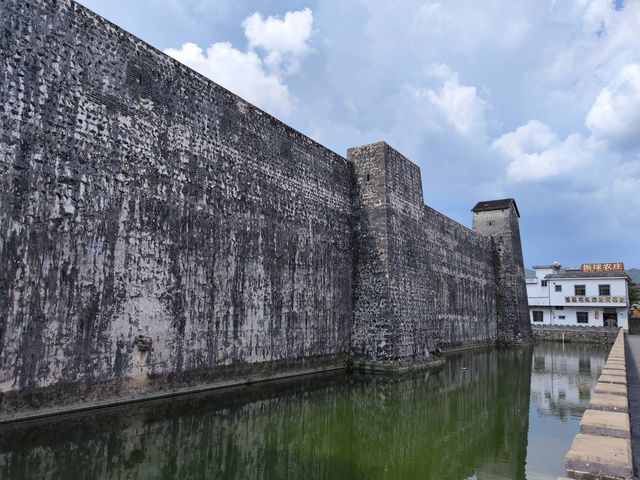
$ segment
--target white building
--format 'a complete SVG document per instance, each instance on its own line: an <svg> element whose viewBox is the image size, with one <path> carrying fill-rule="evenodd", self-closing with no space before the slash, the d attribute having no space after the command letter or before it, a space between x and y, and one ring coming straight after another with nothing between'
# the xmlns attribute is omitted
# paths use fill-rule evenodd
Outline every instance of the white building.
<svg viewBox="0 0 640 480"><path fill-rule="evenodd" d="M552 265L534 266L535 276L526 278L531 325L559 325L613 327L628 328L628 285L630 281L621 263L609 264L584 264L581 269L563 269L556 263Z"/></svg>

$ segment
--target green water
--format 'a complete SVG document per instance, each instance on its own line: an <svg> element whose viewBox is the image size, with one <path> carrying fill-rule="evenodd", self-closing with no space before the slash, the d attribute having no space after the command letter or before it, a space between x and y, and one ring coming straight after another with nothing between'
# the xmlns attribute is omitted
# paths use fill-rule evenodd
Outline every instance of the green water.
<svg viewBox="0 0 640 480"><path fill-rule="evenodd" d="M0 428L0 479L331 479L553 479L563 473L563 457L579 427L579 420L587 404L605 360L606 350L591 346L549 343L522 350L484 350L449 357L446 366L437 371L390 376L337 373L228 391L179 398Z"/></svg>

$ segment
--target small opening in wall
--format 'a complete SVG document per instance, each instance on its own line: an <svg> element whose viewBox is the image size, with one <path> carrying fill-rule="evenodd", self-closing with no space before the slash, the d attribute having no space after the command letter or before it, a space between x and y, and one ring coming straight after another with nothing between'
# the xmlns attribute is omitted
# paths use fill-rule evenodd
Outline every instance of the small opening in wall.
<svg viewBox="0 0 640 480"><path fill-rule="evenodd" d="M492 224L491 220L490 222L489 220L488 225L491 226Z"/></svg>
<svg viewBox="0 0 640 480"><path fill-rule="evenodd" d="M139 74L138 77L138 84L141 85L142 83L142 74Z"/></svg>
<svg viewBox="0 0 640 480"><path fill-rule="evenodd" d="M366 181L369 182L370 178L370 174L367 174L366 177Z"/></svg>

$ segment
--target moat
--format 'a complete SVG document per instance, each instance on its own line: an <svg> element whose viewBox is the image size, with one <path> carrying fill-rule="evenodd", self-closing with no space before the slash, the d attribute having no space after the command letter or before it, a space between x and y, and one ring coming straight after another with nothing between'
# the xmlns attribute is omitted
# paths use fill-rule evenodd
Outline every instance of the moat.
<svg viewBox="0 0 640 480"><path fill-rule="evenodd" d="M552 479L564 473L563 461L604 363L608 348L581 344L542 343L527 349L474 351L448 357L446 365L436 371L394 375L348 374L341 372L276 383L257 384L230 391L208 393L0 427L0 479L305 479Z"/></svg>

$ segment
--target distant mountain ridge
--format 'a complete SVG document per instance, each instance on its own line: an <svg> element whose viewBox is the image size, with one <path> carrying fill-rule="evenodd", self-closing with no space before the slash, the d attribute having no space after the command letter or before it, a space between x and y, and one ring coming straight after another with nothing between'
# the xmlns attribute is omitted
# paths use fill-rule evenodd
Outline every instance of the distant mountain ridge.
<svg viewBox="0 0 640 480"><path fill-rule="evenodd" d="M640 284L640 269L634 268L630 268L632 269L626 269L627 274L628 274L631 279L632 282L635 283Z"/></svg>

